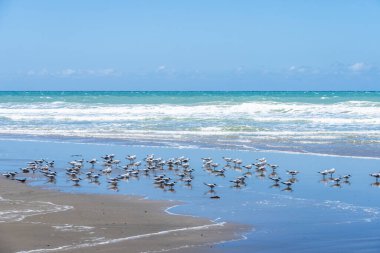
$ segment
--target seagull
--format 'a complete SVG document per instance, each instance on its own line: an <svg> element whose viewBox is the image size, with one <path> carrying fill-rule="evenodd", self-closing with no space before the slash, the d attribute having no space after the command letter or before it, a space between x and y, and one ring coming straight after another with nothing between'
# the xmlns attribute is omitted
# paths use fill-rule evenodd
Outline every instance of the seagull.
<svg viewBox="0 0 380 253"><path fill-rule="evenodd" d="M141 161L140 161L133 163L134 166L138 168L141 164Z"/></svg>
<svg viewBox="0 0 380 253"><path fill-rule="evenodd" d="M218 185L214 183L213 183L203 183L207 186L210 187L211 190L214 190L212 189Z"/></svg>
<svg viewBox="0 0 380 253"><path fill-rule="evenodd" d="M118 160L114 160L113 159L112 164L116 164L116 165L120 163L122 161Z"/></svg>
<svg viewBox="0 0 380 253"><path fill-rule="evenodd" d="M266 158L261 158L259 159L255 159L261 164L266 165L267 163L267 162Z"/></svg>
<svg viewBox="0 0 380 253"><path fill-rule="evenodd" d="M339 182L340 182L342 178L340 177L336 178L331 179L337 184L339 184Z"/></svg>
<svg viewBox="0 0 380 253"><path fill-rule="evenodd" d="M72 180L75 184L73 185L78 186L81 179L82 178L71 178L71 182Z"/></svg>
<svg viewBox="0 0 380 253"><path fill-rule="evenodd" d="M118 177L121 179L129 179L129 178L131 174L130 173L126 173L121 175Z"/></svg>
<svg viewBox="0 0 380 253"><path fill-rule="evenodd" d="M30 171L31 170L27 167L25 168L21 168L19 169L23 172L21 173L29 173Z"/></svg>
<svg viewBox="0 0 380 253"><path fill-rule="evenodd" d="M17 172L8 172L1 175L5 176L7 178L13 178L19 173Z"/></svg>
<svg viewBox="0 0 380 253"><path fill-rule="evenodd" d="M210 161L214 160L210 157L205 157L200 159L204 162L209 161Z"/></svg>
<svg viewBox="0 0 380 253"><path fill-rule="evenodd" d="M245 183L245 179L248 177L244 175L245 176L240 176L236 178L241 181L241 183L245 184L243 183Z"/></svg>
<svg viewBox="0 0 380 253"><path fill-rule="evenodd" d="M222 157L227 164L228 164L233 161L233 159L228 157Z"/></svg>
<svg viewBox="0 0 380 253"><path fill-rule="evenodd" d="M265 166L261 166L261 167L256 168L256 171L259 172L264 173L266 170Z"/></svg>
<svg viewBox="0 0 380 253"><path fill-rule="evenodd" d="M300 173L299 171L293 170L287 170L287 173L291 175L293 177Z"/></svg>
<svg viewBox="0 0 380 253"><path fill-rule="evenodd" d="M245 177L243 176L244 177L239 177L234 180L229 181L235 184L234 187L238 188L242 186L243 185L245 185Z"/></svg>
<svg viewBox="0 0 380 253"><path fill-rule="evenodd" d="M261 167L265 167L266 164L264 163L254 163L252 164L258 168Z"/></svg>
<svg viewBox="0 0 380 253"><path fill-rule="evenodd" d="M330 174L330 178L332 178L332 176L336 171L336 169L334 168L327 170L327 173Z"/></svg>
<svg viewBox="0 0 380 253"><path fill-rule="evenodd" d="M253 165L251 164L246 165L242 166L248 170L252 169Z"/></svg>
<svg viewBox="0 0 380 253"><path fill-rule="evenodd" d="M380 172L377 173L371 173L370 176L371 176L377 179L376 180L377 183L380 177Z"/></svg>
<svg viewBox="0 0 380 253"><path fill-rule="evenodd" d="M175 186L176 182L172 181L174 182L165 182L164 185L169 187L169 190L174 191L173 187Z"/></svg>
<svg viewBox="0 0 380 253"><path fill-rule="evenodd" d="M185 164L189 162L190 160L190 158L186 157L180 157L179 160L183 163Z"/></svg>
<svg viewBox="0 0 380 253"><path fill-rule="evenodd" d="M187 184L190 184L192 182L192 178L186 177L188 178L184 178L181 180Z"/></svg>
<svg viewBox="0 0 380 253"><path fill-rule="evenodd" d="M336 178L332 178L332 181L336 182L330 187L341 187L341 186L340 182L342 178L340 177Z"/></svg>
<svg viewBox="0 0 380 253"><path fill-rule="evenodd" d="M129 155L125 158L129 160L131 164L132 164L135 159L136 159L136 155Z"/></svg>
<svg viewBox="0 0 380 253"><path fill-rule="evenodd" d="M293 188L292 190L291 186L287 186L287 187L282 190L282 191L293 192Z"/></svg>
<svg viewBox="0 0 380 253"><path fill-rule="evenodd" d="M285 181L280 182L288 187L292 186L293 182L289 180Z"/></svg>
<svg viewBox="0 0 380 253"><path fill-rule="evenodd" d="M329 175L329 170L325 170L317 172L323 176L323 179L328 173Z"/></svg>
<svg viewBox="0 0 380 253"><path fill-rule="evenodd" d="M268 178L272 180L276 183L277 183L281 181L281 177L270 177Z"/></svg>
<svg viewBox="0 0 380 253"><path fill-rule="evenodd" d="M91 164L93 168L93 166L97 163L97 161L94 157L94 159L92 159L88 161L87 162Z"/></svg>
<svg viewBox="0 0 380 253"><path fill-rule="evenodd" d="M20 179L16 178L15 180L21 182L21 183L25 183L26 182L26 178Z"/></svg>
<svg viewBox="0 0 380 253"><path fill-rule="evenodd" d="M117 187L118 183L118 180L111 180L107 182L109 183L109 184L115 187Z"/></svg>
<svg viewBox="0 0 380 253"><path fill-rule="evenodd" d="M274 170L275 170L280 166L278 165L272 164L268 164L269 168L270 167Z"/></svg>
<svg viewBox="0 0 380 253"><path fill-rule="evenodd" d="M211 172L215 174L218 176L224 176L225 170L224 168L220 169L216 169Z"/></svg>
<svg viewBox="0 0 380 253"><path fill-rule="evenodd" d="M239 159L234 159L232 162L234 163L235 167L240 167L240 165L241 165L243 161Z"/></svg>
<svg viewBox="0 0 380 253"><path fill-rule="evenodd" d="M108 174L112 172L112 168L111 167L107 167L107 168L102 170L102 172Z"/></svg>
<svg viewBox="0 0 380 253"><path fill-rule="evenodd" d="M51 174L49 173L44 175L49 179L49 182L54 182L56 178L56 175L55 174Z"/></svg>

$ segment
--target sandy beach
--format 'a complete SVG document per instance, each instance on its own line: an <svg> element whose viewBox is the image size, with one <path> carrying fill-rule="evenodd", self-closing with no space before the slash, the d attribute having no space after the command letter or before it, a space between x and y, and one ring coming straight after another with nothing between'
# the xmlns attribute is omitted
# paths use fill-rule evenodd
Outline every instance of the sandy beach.
<svg viewBox="0 0 380 253"><path fill-rule="evenodd" d="M241 238L241 233L249 227L223 223L213 223L208 220L186 216L172 215L165 213L165 209L169 207L174 203L143 200L136 197L106 195L68 194L55 191L33 188L21 183L12 180L0 179L1 204L0 209L1 218L0 229L0 252L56 252L60 251L71 252L142 252L161 251L173 249L189 251L200 252L199 248L192 248L197 245L208 245L201 250L206 251L214 243Z"/></svg>
<svg viewBox="0 0 380 253"><path fill-rule="evenodd" d="M0 252L147 252L170 252L245 253L254 250L264 253L291 252L314 253L323 252L378 252L379 240L380 207L376 201L379 189L375 179L368 174L377 171L379 160L374 159L263 152L251 152L226 150L163 148L119 145L107 142L85 143L57 141L11 140L2 138L0 148L0 173L19 172L15 178L19 179L26 178L26 184L0 176ZM179 176L182 170L164 168L156 170L147 175L143 172L144 164L140 169L139 176L119 180L117 189L110 188L110 180L125 172L122 166L112 166L112 174L103 174L104 167L101 162L92 167L86 161L78 177L83 179L76 185L67 174L70 159L80 159L72 154L79 154L86 160L106 154L115 154L115 159L124 157L128 154L134 154L141 160L149 154L165 158L186 156L190 158L193 170L191 184L184 182ZM296 181L291 187L276 183L268 177L272 173L269 166L266 173L242 168L226 167L225 176L219 176L202 165L202 157L213 157L216 162L223 164L222 156L240 157L246 163L261 157L280 166L276 173L285 180L292 177L286 172L296 163L300 173L292 179ZM29 162L43 158L55 161L55 166L49 170L57 172L56 180L52 181L42 175L41 169L35 172L23 173L19 170ZM328 176L324 178L317 172L335 166L337 176L352 174L352 178L337 183ZM154 178L162 173L178 182L172 189L154 184ZM232 181L240 175L246 175L245 185L238 187ZM86 175L88 171L101 174L97 184ZM217 184L212 192L205 182ZM212 199L213 195L221 198Z"/></svg>

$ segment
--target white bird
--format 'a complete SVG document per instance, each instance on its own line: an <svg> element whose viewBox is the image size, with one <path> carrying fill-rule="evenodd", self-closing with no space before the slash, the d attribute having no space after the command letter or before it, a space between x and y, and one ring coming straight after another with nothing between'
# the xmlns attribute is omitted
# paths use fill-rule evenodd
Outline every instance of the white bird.
<svg viewBox="0 0 380 253"><path fill-rule="evenodd" d="M253 165L251 164L246 165L242 166L248 170L252 169Z"/></svg>
<svg viewBox="0 0 380 253"><path fill-rule="evenodd" d="M210 187L211 190L213 190L213 188L214 188L218 185L214 183L203 183L207 186Z"/></svg>
<svg viewBox="0 0 380 253"><path fill-rule="evenodd" d="M228 164L233 161L233 159L228 157L222 157L227 164Z"/></svg>
<svg viewBox="0 0 380 253"><path fill-rule="evenodd" d="M327 170L327 173L331 175L330 176L332 179L332 175L336 172L336 169L334 168Z"/></svg>
<svg viewBox="0 0 380 253"><path fill-rule="evenodd" d="M129 163L134 163L132 162L136 159L136 155L129 155L125 158L127 159L131 162Z"/></svg>
<svg viewBox="0 0 380 253"><path fill-rule="evenodd" d="M283 184L287 186L288 187L292 186L293 182L289 180L281 182Z"/></svg>
<svg viewBox="0 0 380 253"><path fill-rule="evenodd" d="M376 173L372 173L369 175L375 178L376 178L376 182L378 182L378 180L380 177L380 172Z"/></svg>
<svg viewBox="0 0 380 253"><path fill-rule="evenodd" d="M291 175L293 177L300 173L299 171L293 170L287 170L287 173Z"/></svg>
<svg viewBox="0 0 380 253"><path fill-rule="evenodd" d="M322 175L324 178L328 173L329 175L329 170L325 170L317 172Z"/></svg>
<svg viewBox="0 0 380 253"><path fill-rule="evenodd" d="M97 162L98 161L94 158L95 159L92 159L88 161L87 162L91 164L93 167Z"/></svg>
<svg viewBox="0 0 380 253"><path fill-rule="evenodd" d="M112 168L110 167L108 167L104 169L103 168L102 172L108 174L112 172Z"/></svg>
<svg viewBox="0 0 380 253"><path fill-rule="evenodd" d="M184 178L181 180L187 184L190 184L192 182L192 178L186 177L188 178Z"/></svg>

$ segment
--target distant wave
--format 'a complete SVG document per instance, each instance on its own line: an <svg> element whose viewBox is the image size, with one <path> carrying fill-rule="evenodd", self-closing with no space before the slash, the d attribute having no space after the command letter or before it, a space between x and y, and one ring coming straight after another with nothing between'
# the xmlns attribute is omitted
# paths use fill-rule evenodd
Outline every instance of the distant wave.
<svg viewBox="0 0 380 253"><path fill-rule="evenodd" d="M281 145L281 150L285 147L301 150L317 145L320 149L322 145L354 146L367 144L376 145L380 143L380 99L380 95L369 93L371 97L365 100L366 93L349 93L348 97L326 94L316 99L314 92L311 100L301 94L298 100L296 94L282 93L276 97L262 95L253 100L250 94L239 93L235 96L229 93L219 94L208 101L203 94L200 98L186 97L186 93L164 95L160 94L161 103L151 101L151 94L133 97L133 103L119 94L107 94L106 100L102 94L89 98L87 93L83 97L75 93L75 97L62 97L58 94L40 96L35 103L16 95L7 95L5 102L0 102L0 134L7 135L15 134L36 135L55 135L59 136L107 138L126 140L160 141L180 143L186 142L227 147L246 147L250 148ZM185 103L173 103L181 98L189 100ZM108 104L104 101L116 101ZM376 152L380 147L374 146ZM126 101L122 102L123 97Z"/></svg>
<svg viewBox="0 0 380 253"><path fill-rule="evenodd" d="M253 102L237 104L207 104L185 105L174 105L170 104L152 105L137 104L131 105L96 105L64 103L48 103L26 104L14 103L0 104L0 116L10 120L45 120L68 121L118 121L137 120L156 119L169 120L173 119L177 120L186 119L220 119L222 116L224 120L243 119L255 121L279 122L288 121L296 121L325 122L338 124L355 123L365 123L380 124L379 120L380 112L380 102L369 102L349 101L344 103L330 104L281 103L277 102Z"/></svg>

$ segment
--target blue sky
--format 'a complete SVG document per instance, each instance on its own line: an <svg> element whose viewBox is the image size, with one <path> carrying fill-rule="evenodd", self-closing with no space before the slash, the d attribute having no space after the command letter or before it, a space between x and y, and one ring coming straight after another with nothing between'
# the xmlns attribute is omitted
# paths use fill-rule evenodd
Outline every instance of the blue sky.
<svg viewBox="0 0 380 253"><path fill-rule="evenodd" d="M151 1L137 0L133 1L63 0L0 0L0 90L380 90L380 0L374 0L260 0L235 1L213 0L201 0L183 1L173 0Z"/></svg>

